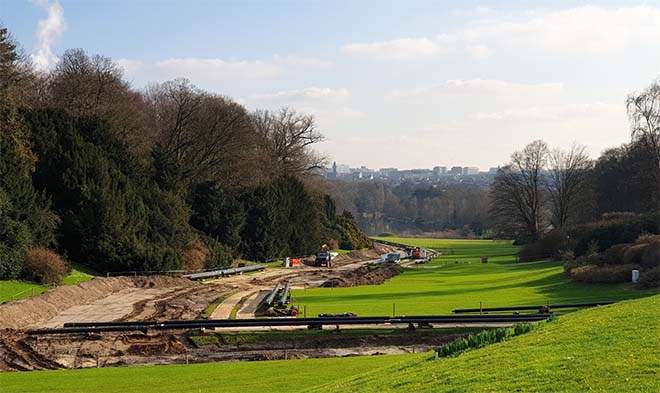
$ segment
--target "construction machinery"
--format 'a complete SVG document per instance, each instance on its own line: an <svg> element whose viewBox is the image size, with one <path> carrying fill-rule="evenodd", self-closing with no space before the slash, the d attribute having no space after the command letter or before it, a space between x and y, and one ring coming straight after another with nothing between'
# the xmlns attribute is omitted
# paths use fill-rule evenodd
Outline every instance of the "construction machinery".
<svg viewBox="0 0 660 393"><path fill-rule="evenodd" d="M409 248L408 249L408 254L411 259L426 259L427 257L427 250L423 248L417 247L411 247Z"/></svg>
<svg viewBox="0 0 660 393"><path fill-rule="evenodd" d="M315 261L315 265L318 266L332 267L332 260L333 256L328 247L326 244L323 244L318 252L317 252Z"/></svg>

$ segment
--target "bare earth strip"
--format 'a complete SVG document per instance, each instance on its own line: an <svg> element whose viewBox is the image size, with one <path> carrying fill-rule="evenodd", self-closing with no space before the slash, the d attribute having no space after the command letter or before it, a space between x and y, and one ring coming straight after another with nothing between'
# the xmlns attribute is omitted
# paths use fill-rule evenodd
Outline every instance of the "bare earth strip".
<svg viewBox="0 0 660 393"><path fill-rule="evenodd" d="M64 323L73 321L78 322L98 321L99 322L108 322L120 319L133 311L133 305L139 302L152 300L166 294L172 290L164 289L141 288L127 288L116 292L88 304L74 306L60 312L53 318L38 326L49 328L55 328L62 327Z"/></svg>

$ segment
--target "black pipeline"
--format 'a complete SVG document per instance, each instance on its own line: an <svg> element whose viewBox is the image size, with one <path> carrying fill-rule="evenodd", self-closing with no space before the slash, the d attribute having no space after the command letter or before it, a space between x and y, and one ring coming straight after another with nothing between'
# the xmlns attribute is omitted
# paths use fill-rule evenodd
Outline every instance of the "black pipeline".
<svg viewBox="0 0 660 393"><path fill-rule="evenodd" d="M49 329L29 330L27 334L47 334L86 333L110 331L146 331L146 329L165 330L172 330L226 327L261 327L284 326L310 326L319 327L325 325L350 325L409 324L454 323L466 324L485 323L515 323L540 321L548 318L553 314L534 314L530 315L485 315L465 316L441 315L382 317L339 317L317 318L270 318L242 319L190 320L185 320L126 322L75 322L65 324L65 329Z"/></svg>
<svg viewBox="0 0 660 393"><path fill-rule="evenodd" d="M616 302L613 301L605 301L601 302L581 303L558 304L548 305L515 306L482 308L458 309L452 310L452 313L465 313L484 312L507 311L537 310L543 310L567 308L576 308L593 307L612 304Z"/></svg>

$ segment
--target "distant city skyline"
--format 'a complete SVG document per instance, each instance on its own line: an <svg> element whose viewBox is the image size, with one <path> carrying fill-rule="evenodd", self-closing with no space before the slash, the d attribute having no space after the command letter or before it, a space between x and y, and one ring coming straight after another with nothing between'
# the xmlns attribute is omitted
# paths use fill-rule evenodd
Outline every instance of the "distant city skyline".
<svg viewBox="0 0 660 393"><path fill-rule="evenodd" d="M459 162L470 156L470 165L486 168L504 164L512 153L534 139L544 139L551 147L566 148L575 142L586 145L595 159L603 150L629 141L629 127L624 104L627 94L648 86L660 73L660 51L648 49L660 47L660 0L626 1L543 0L532 2L484 0L452 1L354 1L312 2L129 2L60 0L0 1L0 23L9 29L39 69L51 68L65 49L78 48L111 57L124 68L126 79L136 88L182 76L203 89L231 97L251 109L275 109L286 106L315 115L326 140L314 148L337 162L360 162L369 167L431 168L438 162Z"/></svg>

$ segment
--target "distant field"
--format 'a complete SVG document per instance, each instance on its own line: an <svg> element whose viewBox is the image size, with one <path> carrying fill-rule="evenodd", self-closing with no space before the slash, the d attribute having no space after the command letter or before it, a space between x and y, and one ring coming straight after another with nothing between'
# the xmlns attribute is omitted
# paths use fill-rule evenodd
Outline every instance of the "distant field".
<svg viewBox="0 0 660 393"><path fill-rule="evenodd" d="M279 361L220 363L189 365L130 367L34 372L0 373L0 385L3 393L54 392L126 392L147 393L164 391L187 393L228 392L372 392L484 392L538 391L579 392L587 391L614 392L656 392L660 390L658 352L660 341L660 295L619 304L580 311L559 318L538 329L508 341L465 353L456 357L432 360L432 354L400 355Z"/></svg>
<svg viewBox="0 0 660 393"><path fill-rule="evenodd" d="M432 249L438 251L443 254L438 258L433 260L431 264L444 264L449 262L462 261L480 262L482 257L489 257L489 263L516 263L520 247L512 244L513 242L509 240L482 240L448 239L412 238L388 237L373 237L373 239L383 240L398 243Z"/></svg>
<svg viewBox="0 0 660 393"><path fill-rule="evenodd" d="M17 300L40 294L51 288L51 286L39 285L32 282L29 282L17 280L5 280L0 282L0 303L13 300ZM63 285L70 285L91 280L94 277L93 272L83 267L78 266L74 266L70 274L63 281Z"/></svg>
<svg viewBox="0 0 660 393"><path fill-rule="evenodd" d="M647 295L652 292L643 292L631 289L629 285L607 285L579 284L566 279L561 262L550 262L526 265L514 265L517 248L508 241L386 238L391 241L437 249L445 254L432 263L409 269L381 285L340 288L318 288L293 291L294 303L301 305L301 311L307 310L307 316L314 316L320 313L334 313L351 312L361 315L391 315L395 306L397 315L430 314L446 314L455 308L478 307L481 301L484 307L554 303L628 299ZM481 256L489 256L492 260L497 259L498 263L481 264Z"/></svg>

